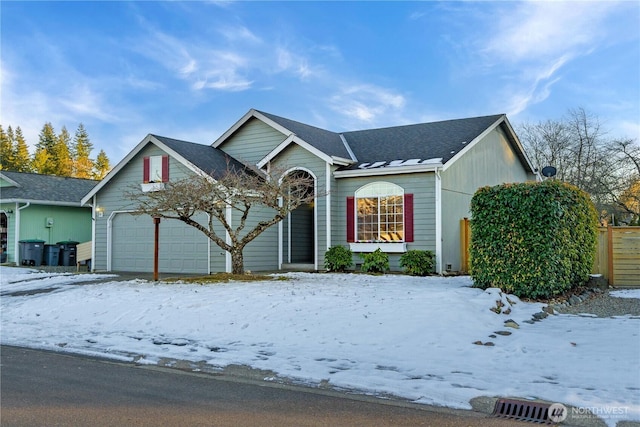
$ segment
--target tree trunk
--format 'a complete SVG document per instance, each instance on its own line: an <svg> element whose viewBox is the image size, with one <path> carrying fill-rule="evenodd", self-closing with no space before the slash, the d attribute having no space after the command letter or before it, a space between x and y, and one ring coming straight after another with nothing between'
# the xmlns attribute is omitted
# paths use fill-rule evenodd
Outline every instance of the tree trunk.
<svg viewBox="0 0 640 427"><path fill-rule="evenodd" d="M239 249L234 247L231 252L232 266L232 274L244 274L244 270L243 253L242 249Z"/></svg>

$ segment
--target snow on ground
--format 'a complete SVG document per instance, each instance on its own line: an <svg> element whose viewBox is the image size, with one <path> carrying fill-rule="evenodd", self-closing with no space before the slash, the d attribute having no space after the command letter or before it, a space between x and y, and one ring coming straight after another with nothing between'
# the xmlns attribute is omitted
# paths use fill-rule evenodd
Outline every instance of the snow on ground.
<svg viewBox="0 0 640 427"><path fill-rule="evenodd" d="M525 303L496 289L472 289L469 277L416 277L388 275L288 273L285 280L262 282L235 282L205 285L137 280L76 285L72 281L106 277L98 275L45 275L29 269L0 267L1 343L95 355L153 364L165 358L203 362L215 368L237 363L275 372L279 375L311 386L323 383L373 394L391 394L423 403L470 409L469 399L478 396L502 396L543 399L598 411L617 410L605 421L611 425L622 419L640 420L640 318L629 316L606 318L558 314L532 324L526 322L544 306L539 303ZM7 295L15 289L57 288L53 292L16 296ZM637 291L615 291L621 296L639 298ZM509 318L519 324L519 329L504 327ZM492 310L499 300L503 306L499 315ZM495 331L508 331L511 335L498 335ZM477 345L477 340L494 346Z"/></svg>
<svg viewBox="0 0 640 427"><path fill-rule="evenodd" d="M610 292L610 295L614 297L623 298L635 298L640 299L640 289L625 289L623 290L618 290Z"/></svg>

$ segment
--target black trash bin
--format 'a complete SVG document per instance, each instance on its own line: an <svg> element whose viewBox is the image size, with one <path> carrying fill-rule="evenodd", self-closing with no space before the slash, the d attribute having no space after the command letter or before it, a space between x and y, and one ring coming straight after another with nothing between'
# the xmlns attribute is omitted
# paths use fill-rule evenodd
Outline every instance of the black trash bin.
<svg viewBox="0 0 640 427"><path fill-rule="evenodd" d="M56 242L60 250L60 265L65 266L76 266L76 258L77 246L80 242L72 241L63 241L61 242Z"/></svg>
<svg viewBox="0 0 640 427"><path fill-rule="evenodd" d="M58 266L60 261L60 249L59 245L45 244L44 247L44 264L50 266Z"/></svg>
<svg viewBox="0 0 640 427"><path fill-rule="evenodd" d="M41 240L33 239L26 240L19 240L19 260L21 265L32 266L38 266L42 265L43 256L44 252L44 245L45 241Z"/></svg>

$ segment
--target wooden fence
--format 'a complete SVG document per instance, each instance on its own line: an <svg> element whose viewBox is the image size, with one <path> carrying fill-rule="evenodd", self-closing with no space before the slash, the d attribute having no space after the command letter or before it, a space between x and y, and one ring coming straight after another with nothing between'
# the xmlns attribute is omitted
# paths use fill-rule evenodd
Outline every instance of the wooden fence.
<svg viewBox="0 0 640 427"><path fill-rule="evenodd" d="M608 280L609 284L614 286L635 287L640 287L640 227L614 227L610 226L605 228L603 227L599 229L598 243L598 249L593 273L601 274Z"/></svg>
<svg viewBox="0 0 640 427"><path fill-rule="evenodd" d="M597 250L592 273L602 275L612 286L635 287L640 287L640 227L614 227L610 226L598 228L598 237ZM464 218L460 222L461 264L461 272L467 273L469 269L469 251L471 239L470 219Z"/></svg>

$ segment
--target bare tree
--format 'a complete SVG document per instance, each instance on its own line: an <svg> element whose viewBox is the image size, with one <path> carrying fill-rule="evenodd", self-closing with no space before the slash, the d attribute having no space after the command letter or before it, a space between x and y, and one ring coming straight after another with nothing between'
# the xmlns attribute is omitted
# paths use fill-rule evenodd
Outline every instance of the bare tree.
<svg viewBox="0 0 640 427"><path fill-rule="evenodd" d="M637 141L629 139L611 141L607 147L607 151L608 155L611 160L611 168L603 174L602 181L603 188L610 194L613 201L611 211L616 221L632 225L640 225L640 146Z"/></svg>
<svg viewBox="0 0 640 427"><path fill-rule="evenodd" d="M634 218L633 203L634 198L633 185L638 180L637 165L640 164L637 145L631 140L613 141L608 139L597 117L580 107L569 110L567 115L559 120L549 120L535 124L524 123L519 131L520 138L535 167L554 166L557 170L556 179L571 183L588 193L600 214L601 221L607 221L613 213L625 213L621 218ZM632 173L635 165L636 173Z"/></svg>
<svg viewBox="0 0 640 427"><path fill-rule="evenodd" d="M139 188L127 191L126 196L136 204L136 214L145 214L155 217L179 220L199 230L218 246L231 254L233 274L244 274L244 262L243 251L246 246L263 232L283 219L299 206L312 202L318 196L314 191L314 182L312 177L304 173L295 173L284 174L279 170L271 170L269 174L247 168L236 168L228 166L227 171L215 179L210 175L203 174L165 183L165 188L158 191L142 193ZM199 213L206 213L208 221L204 224L196 220ZM229 209L236 212L240 220L232 222L228 214ZM252 210L261 212L260 220L249 217Z"/></svg>

